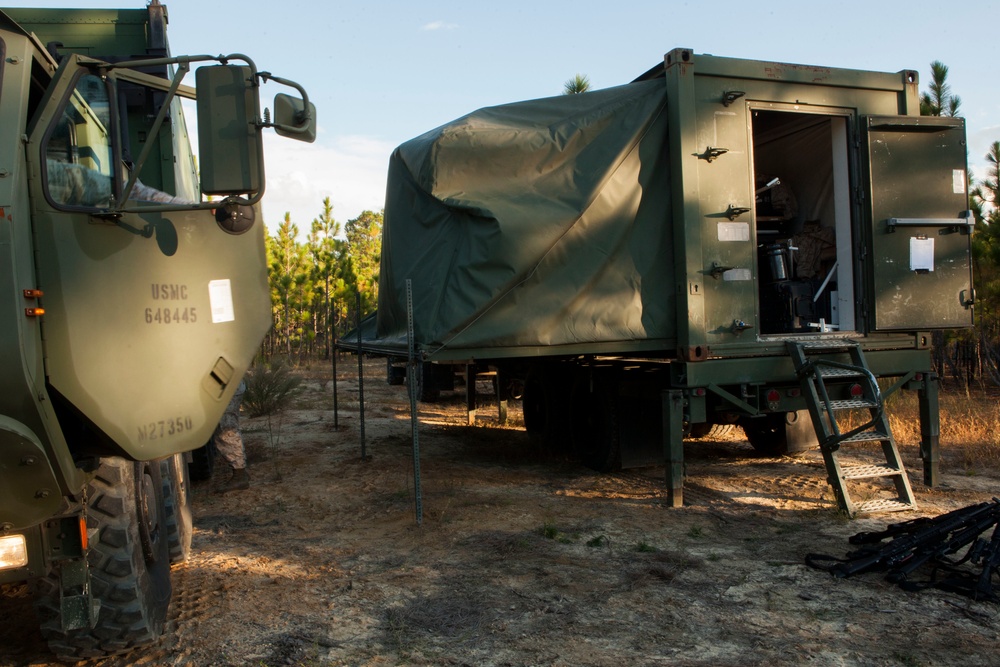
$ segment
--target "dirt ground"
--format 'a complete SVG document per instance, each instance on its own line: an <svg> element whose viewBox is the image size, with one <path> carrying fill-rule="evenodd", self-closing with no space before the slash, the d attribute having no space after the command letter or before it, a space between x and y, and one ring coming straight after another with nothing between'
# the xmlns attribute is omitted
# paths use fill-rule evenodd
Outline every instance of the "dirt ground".
<svg viewBox="0 0 1000 667"><path fill-rule="evenodd" d="M922 486L916 443L902 445L921 511L847 520L835 509L818 452L799 458L761 458L742 440L687 442L685 507L666 508L661 467L599 475L571 461L539 452L518 424L518 405L512 405L512 428L498 428L495 408L482 408L476 426L468 426L461 393L420 408L419 436L423 521L417 526L408 401L403 387L386 385L381 361L369 362L365 383L367 461L361 458L356 370L349 359L340 366L338 428L334 428L330 370L310 373L293 408L277 417L243 420L253 483L249 490L220 496L209 482L194 487L195 532L191 560L173 567L174 594L167 631L159 645L87 664L115 667L127 665L616 665L997 665L1000 606L936 590L908 593L873 573L840 580L803 564L806 552L843 556L854 533L991 499L998 487L997 473L969 475L957 462L958 443L944 443L943 484L933 490ZM26 590L15 587L0 599L0 665L57 665L32 622Z"/></svg>

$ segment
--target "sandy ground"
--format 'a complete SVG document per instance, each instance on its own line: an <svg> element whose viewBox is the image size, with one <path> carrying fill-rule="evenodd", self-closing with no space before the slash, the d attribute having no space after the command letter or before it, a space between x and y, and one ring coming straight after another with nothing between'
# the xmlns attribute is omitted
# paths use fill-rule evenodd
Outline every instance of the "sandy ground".
<svg viewBox="0 0 1000 667"><path fill-rule="evenodd" d="M538 450L521 428L515 403L512 428L497 427L495 410L483 409L475 426L468 426L461 394L421 408L419 433L423 520L416 522L409 410L404 387L386 386L382 362L372 361L365 377L367 461L361 458L356 367L341 365L339 428L334 428L330 374L313 371L294 407L275 418L243 421L253 483L249 490L220 496L210 482L194 487L195 529L192 558L173 569L174 593L168 629L160 644L88 665L611 665L996 665L1000 606L936 590L908 594L874 573L841 580L803 565L808 551L843 556L854 533L987 500L997 493L997 472L969 475L958 463L957 443L944 443L944 484L935 490L922 487L916 442L902 445L921 511L848 520L835 509L818 452L797 458L761 458L742 440L689 442L686 446L687 476L684 508L666 508L661 467L601 475ZM34 626L25 588L12 588L0 600L0 666L56 664Z"/></svg>

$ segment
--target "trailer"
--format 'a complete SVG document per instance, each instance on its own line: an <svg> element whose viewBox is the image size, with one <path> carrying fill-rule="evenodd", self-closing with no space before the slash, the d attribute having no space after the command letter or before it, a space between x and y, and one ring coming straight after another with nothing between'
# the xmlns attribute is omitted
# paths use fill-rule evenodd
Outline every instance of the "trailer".
<svg viewBox="0 0 1000 667"><path fill-rule="evenodd" d="M522 390L525 427L555 447L566 447L598 471L664 462L671 505L683 503L683 439L721 424L740 424L754 448L775 455L820 446L839 505L849 514L915 508L912 490L885 415L885 396L904 389L918 392L924 484L937 485L939 458L938 383L929 356L933 331L971 326L973 310L970 247L973 219L969 210L964 120L919 115L917 72L884 73L716 57L679 47L631 83L613 88L481 109L402 144L390 157L377 314L361 328L364 350L405 362L432 397L441 366L496 373L502 401ZM878 485L885 493L861 504L849 491L858 482Z"/></svg>

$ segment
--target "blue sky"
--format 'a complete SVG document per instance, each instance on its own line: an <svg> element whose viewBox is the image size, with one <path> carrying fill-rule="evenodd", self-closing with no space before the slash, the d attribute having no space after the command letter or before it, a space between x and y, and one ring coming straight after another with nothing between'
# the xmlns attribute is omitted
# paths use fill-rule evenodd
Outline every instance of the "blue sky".
<svg viewBox="0 0 1000 667"><path fill-rule="evenodd" d="M937 58L949 66L952 90L962 98L962 114L967 119L971 168L977 176L985 175L984 155L991 141L1000 140L1000 45L994 35L1000 16L1000 2L980 0L946 3L920 0L817 3L804 0L685 2L668 0L625 2L511 0L501 3L426 1L317 2L309 0L161 0L169 9L168 35L174 55L247 53L262 70L302 83L318 108L319 134L313 145L268 136L264 219L273 230L287 211L303 231L321 211L323 197L331 197L336 219L342 223L364 210L383 206L387 157L397 144L480 107L561 93L563 82L577 73L587 74L596 89L626 83L662 60L663 54L677 46L722 56L881 71L919 70L922 91L930 80L929 63ZM144 0L46 1L9 3L30 6L144 7ZM264 104L284 88L270 83L264 87Z"/></svg>

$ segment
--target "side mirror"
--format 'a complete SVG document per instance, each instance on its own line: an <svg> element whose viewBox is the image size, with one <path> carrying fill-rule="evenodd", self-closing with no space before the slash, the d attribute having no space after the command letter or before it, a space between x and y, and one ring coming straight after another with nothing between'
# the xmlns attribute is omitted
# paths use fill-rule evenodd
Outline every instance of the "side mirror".
<svg viewBox="0 0 1000 667"><path fill-rule="evenodd" d="M277 94L274 99L274 120L273 127L278 135L310 143L314 142L316 135L316 106L310 102L308 112L305 112L305 102L301 99L285 94Z"/></svg>
<svg viewBox="0 0 1000 667"><path fill-rule="evenodd" d="M201 182L202 193L208 195L254 195L262 190L263 172L263 151L261 134L257 124L259 115L258 89L252 69L246 66L219 65L199 67L196 71L197 111Z"/></svg>

